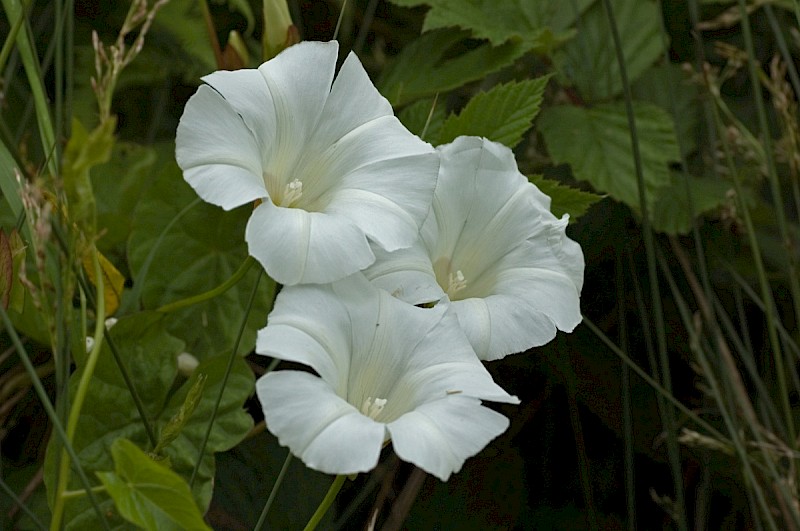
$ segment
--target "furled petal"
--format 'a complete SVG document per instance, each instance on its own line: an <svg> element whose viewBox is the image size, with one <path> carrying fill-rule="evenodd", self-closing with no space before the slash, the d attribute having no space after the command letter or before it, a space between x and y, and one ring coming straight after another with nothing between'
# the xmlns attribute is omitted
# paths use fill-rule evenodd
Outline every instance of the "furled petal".
<svg viewBox="0 0 800 531"><path fill-rule="evenodd" d="M366 267L375 260L365 235L346 218L318 212L309 212L299 209L277 207L270 202L264 202L255 209L247 225L245 237L249 247L249 253L262 263L272 278L285 285L332 282Z"/></svg>
<svg viewBox="0 0 800 531"><path fill-rule="evenodd" d="M459 471L465 460L481 451L489 442L507 429L509 422L507 418L481 405L479 401L468 397L454 396L425 404L387 425L395 451L401 459L415 464L443 481L447 481L451 474Z"/></svg>
<svg viewBox="0 0 800 531"><path fill-rule="evenodd" d="M445 293L436 281L430 256L421 239L417 239L411 247L390 253L375 246L372 247L377 260L363 272L366 278L378 287L387 291L393 296L414 305L436 302L444 297Z"/></svg>
<svg viewBox="0 0 800 531"><path fill-rule="evenodd" d="M495 384L471 348L446 300L430 310L409 305L374 287L361 273L332 284L284 287L265 328L259 333L256 352L310 365L321 377L292 371L272 373L259 380L257 387L269 430L312 468L341 475L374 467L387 426L400 439L405 457L445 479L467 459L507 427L507 419L480 406L480 399L512 403L519 402ZM420 449L409 449L409 441L420 440ZM427 424L432 420L441 426L433 431ZM455 436L464 439L458 443L449 440Z"/></svg>
<svg viewBox="0 0 800 531"><path fill-rule="evenodd" d="M331 388L321 379L309 374L295 371L277 371L263 376L257 381L256 388L259 399L264 406L265 419L268 429L278 437L280 444L286 446L310 468L331 474L349 474L370 471L377 463L385 434L385 426L363 415L353 406L335 394Z"/></svg>
<svg viewBox="0 0 800 531"><path fill-rule="evenodd" d="M200 87L187 104L177 130L176 141L176 157L187 181L203 199L226 209L230 209L260 198L266 197L267 193L261 174L260 152L252 132L246 127L241 118L221 96L209 87Z"/></svg>

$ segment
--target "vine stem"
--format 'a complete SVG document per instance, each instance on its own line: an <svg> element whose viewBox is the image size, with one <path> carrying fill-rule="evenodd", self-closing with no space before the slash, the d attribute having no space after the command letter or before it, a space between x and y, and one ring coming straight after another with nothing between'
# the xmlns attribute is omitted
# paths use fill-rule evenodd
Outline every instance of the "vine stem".
<svg viewBox="0 0 800 531"><path fill-rule="evenodd" d="M156 311L160 313L168 313L212 299L224 293L240 281L249 270L255 261L250 255L245 260L233 275L222 284L206 292L183 299L161 306Z"/></svg>
<svg viewBox="0 0 800 531"><path fill-rule="evenodd" d="M342 487L347 476L345 475L338 475L330 487L325 497L322 501L304 529L304 531L313 531L320 522L335 499Z"/></svg>
<svg viewBox="0 0 800 531"><path fill-rule="evenodd" d="M100 354L104 333L105 309L103 272L101 268L96 247L92 247L91 251L95 274L95 281L98 295L96 299L96 315L94 336L95 340L93 347L87 359L70 411L66 431L68 442L72 444L80 416L81 410L87 394L89 385ZM65 449L62 448L59 466L58 482L54 498L54 505L51 523L51 530L56 531L60 529L63 516L65 500L64 494L68 484L70 468L70 458Z"/></svg>

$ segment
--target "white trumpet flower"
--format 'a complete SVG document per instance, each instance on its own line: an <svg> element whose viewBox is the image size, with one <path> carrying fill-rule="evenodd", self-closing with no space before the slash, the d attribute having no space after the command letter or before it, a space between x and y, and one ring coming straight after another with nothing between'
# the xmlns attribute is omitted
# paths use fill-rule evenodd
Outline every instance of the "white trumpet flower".
<svg viewBox="0 0 800 531"><path fill-rule="evenodd" d="M580 246L565 235L568 215L558 219L550 211L550 199L520 173L511 150L498 143L475 137L459 137L453 143L437 148L442 160L432 209L422 228L419 240L411 248L391 253L376 249L377 261L363 273L375 284L409 303L416 304L434 302L445 296L450 299L463 329L481 360L493 360L550 342L558 330L570 332L581 322L580 297L583 282L584 260Z"/></svg>
<svg viewBox="0 0 800 531"><path fill-rule="evenodd" d="M255 201L260 202L251 215L245 234L250 254L262 264L269 275L282 284L334 282L368 266L375 260L369 241L387 252L411 246L430 207L439 163L433 148L406 130L394 115L390 103L377 92L355 54L350 54L333 80L338 50L337 42L305 42L292 46L256 69L216 72L202 78L205 82L187 103L176 134L176 157L186 180L204 200L228 210Z"/></svg>
<svg viewBox="0 0 800 531"><path fill-rule="evenodd" d="M256 389L264 411L267 428L310 468L334 475L365 472L375 467L383 444L390 440L398 456L443 480L459 470L466 459L478 452L509 426L507 418L481 405L481 399L515 404L519 401L495 384L470 347L447 303L428 310L411 306L372 286L360 272L335 284L286 287L279 295L266 327L258 333L256 353L307 365L319 375L287 369L270 373L257 380Z"/></svg>

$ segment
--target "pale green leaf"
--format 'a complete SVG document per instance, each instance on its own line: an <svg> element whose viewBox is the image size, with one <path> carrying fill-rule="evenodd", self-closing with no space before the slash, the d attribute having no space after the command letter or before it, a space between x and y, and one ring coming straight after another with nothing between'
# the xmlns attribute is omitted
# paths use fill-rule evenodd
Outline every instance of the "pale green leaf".
<svg viewBox="0 0 800 531"><path fill-rule="evenodd" d="M561 0L504 0L500 2L493 0L390 0L395 4L410 7L425 5L431 6L424 23L423 32L441 28L456 27L470 31L474 37L487 39L494 45L499 45L511 39L517 39L529 42L533 45L542 37L542 31L546 28L555 32L561 32L570 26L578 15L595 0L578 0L574 2L565 2Z"/></svg>
<svg viewBox="0 0 800 531"><path fill-rule="evenodd" d="M473 97L458 115L452 115L444 122L438 144L451 143L456 137L464 135L481 136L513 148L520 142L524 133L531 127L533 119L539 111L545 86L549 79L549 75L537 79L512 82L496 86L487 92L480 93Z"/></svg>
<svg viewBox="0 0 800 531"><path fill-rule="evenodd" d="M591 6L580 19L579 30L574 38L554 54L553 58L560 71L575 84L584 99L592 102L610 98L622 93L622 80L607 15L601 2ZM628 78L632 82L638 78L663 55L663 44L659 20L661 15L655 2L648 0L611 0L622 44Z"/></svg>
<svg viewBox="0 0 800 531"><path fill-rule="evenodd" d="M560 218L565 214L569 214L571 223L575 221L581 216L595 203L603 198L603 196L564 185L555 180L546 178L540 175L530 175L528 178L530 182L537 186L540 190L551 198L551 203L550 210L556 217Z"/></svg>
<svg viewBox="0 0 800 531"><path fill-rule="evenodd" d="M398 113L398 117L408 130L414 134L427 141L431 141L439 138L441 129L445 119L445 109L443 100L437 100L435 104L433 98L428 98L414 102Z"/></svg>
<svg viewBox="0 0 800 531"><path fill-rule="evenodd" d="M141 196L132 220L132 230L128 245L128 260L135 283L141 283L143 308L151 309L211 290L228 280L249 255L243 232L252 210L252 206L246 205L230 212L206 203L197 204L169 230L158 247L153 246L173 218L198 196L185 181L176 163L172 159L164 166ZM254 266L240 282L216 298L170 313L167 321L170 332L186 341L188 351L200 360L231 349L245 313L246 307L255 282L257 270ZM265 277L261 282L240 346L240 353L246 354L254 347L256 331L264 325L271 303L274 283ZM145 278L141 278L140 272L151 251L155 253L155 258Z"/></svg>
<svg viewBox="0 0 800 531"><path fill-rule="evenodd" d="M732 192L733 188L732 183L712 178L699 178L678 173L673 173L671 185L658 191L658 197L653 206L651 216L654 229L672 235L685 234L691 231L693 219L692 211L696 217L714 210L726 203L728 194Z"/></svg>
<svg viewBox="0 0 800 531"><path fill-rule="evenodd" d="M97 473L120 513L125 519L149 531L164 530L210 530L203 520L202 515L185 480L170 470L156 463L133 443L126 439L117 439L110 448L113 457L115 472L101 472Z"/></svg>
<svg viewBox="0 0 800 531"><path fill-rule="evenodd" d="M605 104L590 108L571 106L558 106L544 110L537 122L553 161L558 164L569 163L576 178L588 182L597 190L606 192L614 198L635 208L639 208L639 195L629 127L624 104ZM635 103L634 109L641 155L646 196L650 203L656 196L657 189L670 185L669 163L679 160L679 150L672 120L665 111L651 104Z"/></svg>
<svg viewBox="0 0 800 531"><path fill-rule="evenodd" d="M450 30L438 30L424 34L404 48L384 72L377 83L379 90L394 106L401 106L421 98L432 96L440 92L445 92L482 78L489 74L509 65L528 51L529 47L520 41L510 41L495 48L485 43L469 49L458 48L455 56L450 53L455 46L467 37L468 33Z"/></svg>

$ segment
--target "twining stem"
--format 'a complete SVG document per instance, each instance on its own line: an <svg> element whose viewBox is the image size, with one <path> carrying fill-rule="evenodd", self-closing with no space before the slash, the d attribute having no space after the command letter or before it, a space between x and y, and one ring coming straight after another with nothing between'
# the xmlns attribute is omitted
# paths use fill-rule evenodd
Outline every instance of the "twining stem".
<svg viewBox="0 0 800 531"><path fill-rule="evenodd" d="M313 531L318 525L337 496L347 476L345 475L338 475L330 487L325 497L322 501L304 529L304 531Z"/></svg>
<svg viewBox="0 0 800 531"><path fill-rule="evenodd" d="M206 292L164 305L155 310L160 313L168 313L212 299L224 293L240 281L249 270L255 260L249 255L236 272L222 284Z"/></svg>
<svg viewBox="0 0 800 531"><path fill-rule="evenodd" d="M86 362L70 411L66 429L67 439L72 444L80 416L81 411L95 367L99 358L105 329L105 305L103 272L99 262L97 249L93 246L91 250L95 274L95 281L98 295L96 299L96 316L94 336L95 342ZM50 530L56 531L60 529L63 516L65 499L64 494L68 484L70 468L70 457L63 448L59 466L58 482L54 498L54 504Z"/></svg>

